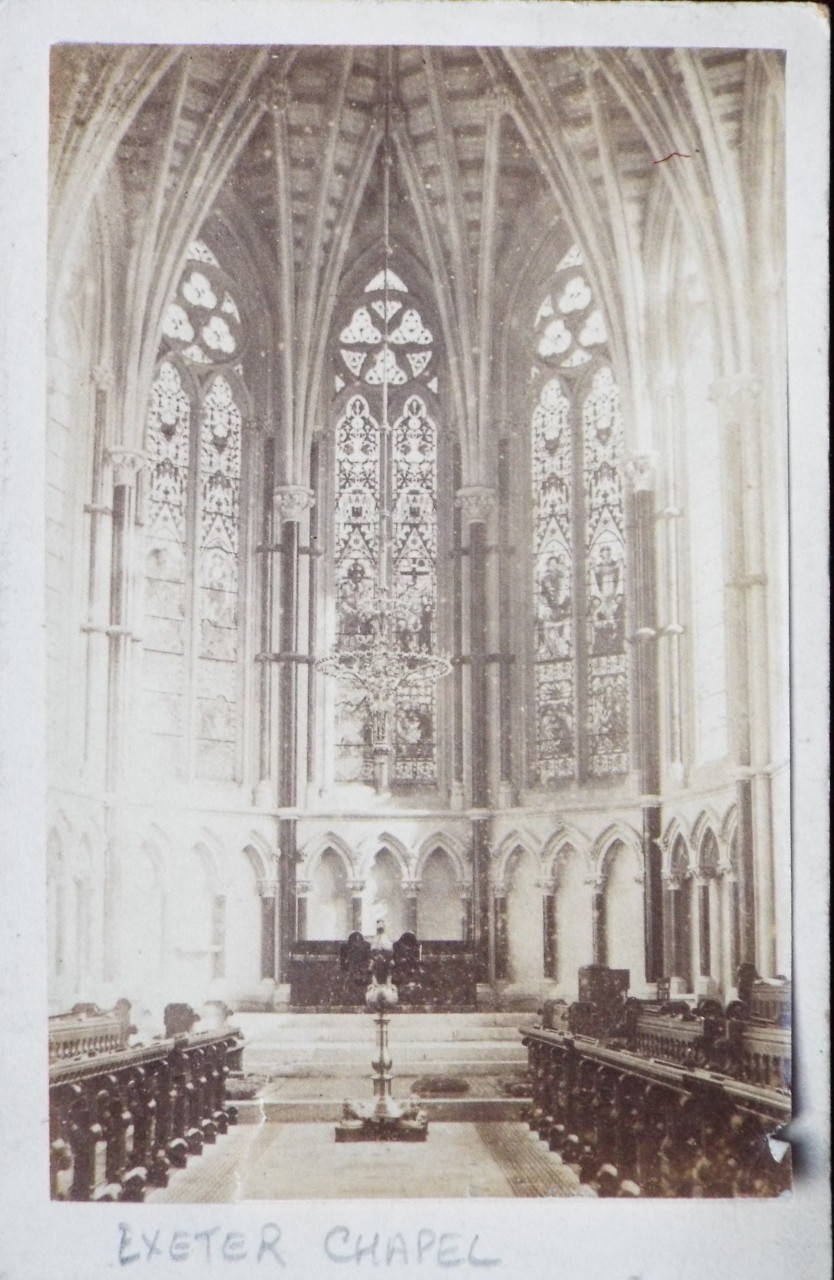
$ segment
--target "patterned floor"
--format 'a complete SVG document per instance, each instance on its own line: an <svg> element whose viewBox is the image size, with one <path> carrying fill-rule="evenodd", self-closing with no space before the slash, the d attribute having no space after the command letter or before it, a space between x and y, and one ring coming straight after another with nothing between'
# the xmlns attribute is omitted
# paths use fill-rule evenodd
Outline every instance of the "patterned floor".
<svg viewBox="0 0 834 1280"><path fill-rule="evenodd" d="M149 1203L233 1203L245 1201L293 1199L510 1197L582 1196L574 1176L523 1123L513 1122L467 1124L431 1123L427 1143L335 1144L333 1124L268 1124L237 1126L183 1170L173 1171L168 1188L152 1190L145 1199Z"/></svg>

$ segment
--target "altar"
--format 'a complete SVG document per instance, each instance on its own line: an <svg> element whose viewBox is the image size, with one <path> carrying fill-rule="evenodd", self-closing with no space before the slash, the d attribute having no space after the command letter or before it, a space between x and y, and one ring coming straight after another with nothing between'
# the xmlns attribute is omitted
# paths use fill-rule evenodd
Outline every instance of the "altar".
<svg viewBox="0 0 834 1280"><path fill-rule="evenodd" d="M399 991L399 1009L426 1011L463 1011L476 1009L477 962L475 948L467 942L452 940L419 941L413 933L404 933L394 945L393 980ZM369 942L357 931L345 941L296 941L291 946L289 960L290 1003L293 1008L350 1009L364 1007L366 990L370 977L368 967Z"/></svg>

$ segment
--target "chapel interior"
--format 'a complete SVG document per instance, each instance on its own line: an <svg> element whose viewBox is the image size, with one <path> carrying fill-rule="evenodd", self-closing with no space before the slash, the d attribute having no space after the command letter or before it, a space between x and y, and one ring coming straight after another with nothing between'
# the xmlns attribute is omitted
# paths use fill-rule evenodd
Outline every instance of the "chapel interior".
<svg viewBox="0 0 834 1280"><path fill-rule="evenodd" d="M53 1195L75 1198L208 1197L200 1181L222 1143L252 1141L246 1106L274 1107L295 1179L309 1138L338 1193L391 1194L351 1166L335 1174L333 1132L350 1072L352 1097L369 1091L368 945L383 921L400 1000L389 1022L396 1088L423 1079L431 1144L463 1143L439 1192L437 1168L402 1165L403 1194L530 1194L553 1178L561 1194L777 1194L785 1172L763 1167L760 1135L789 1116L790 860L783 56L776 50L567 48L86 45L52 50L46 513L49 1014L53 1085ZM292 1177L267 1170L251 1195L295 1195ZM701 1112L691 1072L712 1073L715 1099ZM147 1102L161 1079L174 1103ZM421 1154L392 1142L392 1163Z"/></svg>

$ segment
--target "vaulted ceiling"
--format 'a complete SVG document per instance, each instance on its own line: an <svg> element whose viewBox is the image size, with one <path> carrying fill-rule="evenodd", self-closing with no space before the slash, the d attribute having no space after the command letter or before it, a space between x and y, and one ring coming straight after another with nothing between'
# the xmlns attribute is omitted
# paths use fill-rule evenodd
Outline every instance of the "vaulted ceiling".
<svg viewBox="0 0 834 1280"><path fill-rule="evenodd" d="M218 198L240 209L273 287L281 323L295 338L286 373L294 389L294 413L308 420L317 385L306 358L316 332L327 326L342 271L377 223L379 212L379 153L387 111L395 159L391 237L421 259L434 284L447 342L459 362L458 409L463 418L476 416L490 328L546 230L564 220L566 235L580 239L610 323L615 347L639 374L639 354L633 349L641 284L636 277L650 214L659 201L673 204L712 271L743 270L742 134L753 89L776 72L766 56L740 51L359 47L61 46L53 57L52 263L70 255L95 198L118 202L125 232L124 303L128 316L143 312L132 357L140 384L156 349L162 310L190 240Z"/></svg>

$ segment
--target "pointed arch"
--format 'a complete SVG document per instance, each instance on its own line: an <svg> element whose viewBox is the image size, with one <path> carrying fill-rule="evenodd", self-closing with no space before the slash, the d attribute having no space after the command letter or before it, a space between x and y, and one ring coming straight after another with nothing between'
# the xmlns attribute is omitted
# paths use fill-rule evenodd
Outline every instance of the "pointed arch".
<svg viewBox="0 0 834 1280"><path fill-rule="evenodd" d="M518 851L529 854L534 861L541 876L543 864L540 842L529 832L520 828L516 828L505 836L500 842L494 862L494 878L497 883L505 883L508 867L513 854Z"/></svg>
<svg viewBox="0 0 834 1280"><path fill-rule="evenodd" d="M303 879L309 881L313 870L327 850L331 850L340 857L345 867L348 879L355 880L358 875L358 863L361 856L343 838L331 831L311 837L299 850L300 856L299 871Z"/></svg>
<svg viewBox="0 0 834 1280"><path fill-rule="evenodd" d="M622 845L636 854L642 875L645 871L643 857L642 842L639 834L635 829L624 822L618 820L608 826L595 840L590 857L592 870L598 877L606 874L609 861L615 846Z"/></svg>
<svg viewBox="0 0 834 1280"><path fill-rule="evenodd" d="M668 823L660 842L662 857L662 875L667 876L672 875L672 853L679 841L682 843L687 852L687 861L688 861L690 844L689 835L679 815L675 815Z"/></svg>
<svg viewBox="0 0 834 1280"><path fill-rule="evenodd" d="M578 856L584 864L589 875L591 874L591 843L585 835L572 825L563 824L547 840L542 850L541 861L547 877L554 885L558 883L565 862L573 855Z"/></svg>
<svg viewBox="0 0 834 1280"><path fill-rule="evenodd" d="M166 888L169 886L173 861L173 852L171 842L166 832L158 824L151 824L138 842L137 848L148 856L161 885Z"/></svg>
<svg viewBox="0 0 834 1280"><path fill-rule="evenodd" d="M248 861L257 881L272 881L275 876L277 861L281 853L272 848L264 835L256 831L251 831L248 835L240 839L239 846L241 851Z"/></svg>
<svg viewBox="0 0 834 1280"><path fill-rule="evenodd" d="M212 892L219 892L226 875L228 858L224 846L217 834L206 828L201 828L191 847L191 852L197 855L203 863L206 870L209 886Z"/></svg>
<svg viewBox="0 0 834 1280"><path fill-rule="evenodd" d="M437 849L441 850L448 856L455 868L458 884L462 886L471 883L472 874L463 845L453 836L446 832L438 832L422 842L418 850L415 865L415 879L421 880L426 862Z"/></svg>
<svg viewBox="0 0 834 1280"><path fill-rule="evenodd" d="M399 867L403 880L410 878L413 862L412 855L400 839L388 832L384 832L376 836L369 836L364 838L357 847L357 856L359 873L362 878L366 878L372 867L376 854L384 848L392 855Z"/></svg>
<svg viewBox="0 0 834 1280"><path fill-rule="evenodd" d="M719 836L720 842L724 849L728 851L734 837L736 836L738 827L738 812L736 803L734 801L727 810L721 822L719 830Z"/></svg>
<svg viewBox="0 0 834 1280"><path fill-rule="evenodd" d="M694 867L702 874L716 874L720 849L717 833L721 828L716 814L711 808L706 808L701 811L693 825L691 839L691 855L694 859ZM710 837L714 842L715 852L712 856L710 866L705 865L705 853Z"/></svg>

